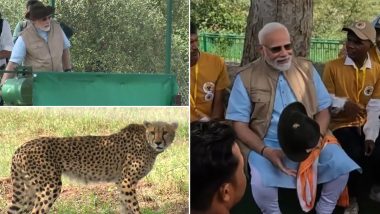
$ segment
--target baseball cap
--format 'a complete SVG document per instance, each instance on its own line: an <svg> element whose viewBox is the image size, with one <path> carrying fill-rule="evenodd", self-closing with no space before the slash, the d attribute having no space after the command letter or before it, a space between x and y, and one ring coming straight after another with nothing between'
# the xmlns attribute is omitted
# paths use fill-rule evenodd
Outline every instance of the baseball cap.
<svg viewBox="0 0 380 214"><path fill-rule="evenodd" d="M376 31L372 24L370 22L366 21L357 21L346 27L343 27L342 31L351 31L362 40L369 40L373 43L375 43L376 35Z"/></svg>

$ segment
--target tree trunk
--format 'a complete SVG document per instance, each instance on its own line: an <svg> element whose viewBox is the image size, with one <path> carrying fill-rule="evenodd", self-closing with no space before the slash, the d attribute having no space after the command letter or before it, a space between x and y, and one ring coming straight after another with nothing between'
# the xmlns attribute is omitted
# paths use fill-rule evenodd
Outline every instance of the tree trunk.
<svg viewBox="0 0 380 214"><path fill-rule="evenodd" d="M251 0L251 4L249 14L247 19L247 23L244 46L243 55L241 65L244 65L258 58L259 54L257 47L259 47L258 36L259 31L266 23L273 22L279 22L283 24L288 28L293 46L293 55L306 57L309 50L312 27L312 0Z"/></svg>

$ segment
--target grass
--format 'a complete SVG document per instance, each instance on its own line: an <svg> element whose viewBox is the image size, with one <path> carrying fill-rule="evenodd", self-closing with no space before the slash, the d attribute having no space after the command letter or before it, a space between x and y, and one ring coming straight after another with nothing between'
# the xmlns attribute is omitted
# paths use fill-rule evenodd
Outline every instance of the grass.
<svg viewBox="0 0 380 214"><path fill-rule="evenodd" d="M117 108L113 107L93 108L46 108L2 108L0 112L0 122L1 126L0 133L0 178L8 178L10 174L10 166L11 158L16 148L26 141L43 136L56 136L107 135L116 132L130 123L141 123L145 120L151 121L160 120L171 122L176 120L179 124L175 141L166 151L158 156L153 170L139 183L137 191L138 199L142 213L148 214L171 213L181 213L187 212L188 206L189 171L188 142L188 109L183 107L161 108ZM51 213L108 213L119 213L116 187L112 184L96 184L86 185L72 181L64 177L63 181L64 185L60 196L52 208ZM9 183L4 182L0 187L0 214L5 208L9 199L11 188Z"/></svg>

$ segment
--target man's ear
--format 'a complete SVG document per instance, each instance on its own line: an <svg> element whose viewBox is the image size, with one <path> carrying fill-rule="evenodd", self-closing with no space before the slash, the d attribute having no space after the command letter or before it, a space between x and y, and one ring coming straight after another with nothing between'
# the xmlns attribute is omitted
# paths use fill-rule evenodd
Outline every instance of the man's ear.
<svg viewBox="0 0 380 214"><path fill-rule="evenodd" d="M262 56L264 56L264 49L263 45L261 45L259 44L256 49L258 53L259 52L261 55Z"/></svg>
<svg viewBox="0 0 380 214"><path fill-rule="evenodd" d="M263 50L263 45L260 45L260 43L257 47L257 51L261 52L262 54Z"/></svg>
<svg viewBox="0 0 380 214"><path fill-rule="evenodd" d="M221 201L225 203L229 203L232 199L232 187L231 183L225 183L220 186L218 194Z"/></svg>

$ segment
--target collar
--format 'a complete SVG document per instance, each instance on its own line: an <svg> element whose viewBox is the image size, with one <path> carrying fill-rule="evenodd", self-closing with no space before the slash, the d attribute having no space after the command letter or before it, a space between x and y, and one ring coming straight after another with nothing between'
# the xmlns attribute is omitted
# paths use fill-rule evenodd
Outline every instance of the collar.
<svg viewBox="0 0 380 214"><path fill-rule="evenodd" d="M362 68L359 69L362 70L365 66L365 68L370 69L372 68L372 65L370 57L368 53L367 54L367 60L366 58L365 63ZM344 65L350 65L354 67L355 69L356 67L356 65L352 59L348 56L347 55L344 63Z"/></svg>

